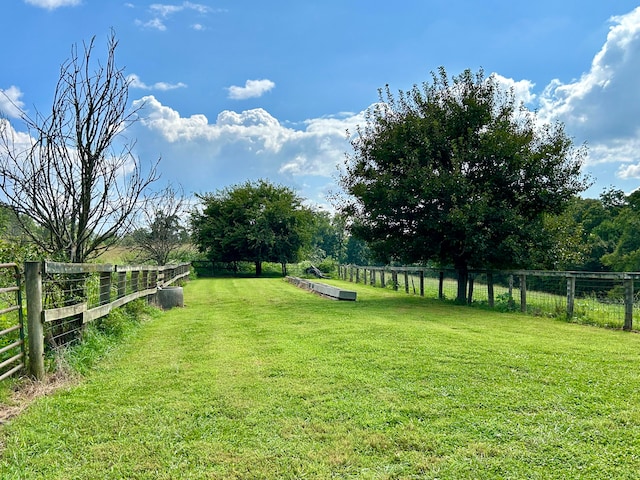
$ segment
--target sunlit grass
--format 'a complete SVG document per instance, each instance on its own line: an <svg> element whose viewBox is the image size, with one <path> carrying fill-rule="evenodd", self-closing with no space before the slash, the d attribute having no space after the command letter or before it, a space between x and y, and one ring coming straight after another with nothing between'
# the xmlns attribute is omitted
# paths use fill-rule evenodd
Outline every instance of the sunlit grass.
<svg viewBox="0 0 640 480"><path fill-rule="evenodd" d="M174 309L141 326L135 339L111 352L78 387L41 399L3 428L4 452L0 466L0 478L134 478L138 479L281 478L594 478L634 478L640 470L640 405L637 401L640 372L637 368L640 336L578 325L545 318L472 309L383 289L330 280L335 284L359 291L357 302L339 302L320 298L278 279L215 279L194 281L185 286L185 309Z"/></svg>
<svg viewBox="0 0 640 480"><path fill-rule="evenodd" d="M576 295L574 302L574 311L570 321L583 324L611 328L623 328L625 315L624 298L613 299L608 297L605 302L594 295ZM559 295L530 288L527 292L526 309L528 314L563 319L567 320L567 295ZM506 286L495 283L494 288L494 308L499 311L520 311L521 305L520 290L517 286L510 289ZM420 280L418 275L410 274L406 277L400 272L397 277L397 291L411 295L420 295ZM473 306L488 306L488 293L487 284L481 281L476 281L473 295ZM436 299L440 298L440 287L438 278L425 276L423 288L425 298ZM455 279L445 277L442 286L442 300L454 301L457 294L457 283ZM385 279L385 289L394 290L389 271ZM371 279L368 273L366 281L363 275L358 279L361 284L371 286ZM640 318L640 303L635 303L634 308L634 318ZM381 288L381 277L377 271L375 288Z"/></svg>

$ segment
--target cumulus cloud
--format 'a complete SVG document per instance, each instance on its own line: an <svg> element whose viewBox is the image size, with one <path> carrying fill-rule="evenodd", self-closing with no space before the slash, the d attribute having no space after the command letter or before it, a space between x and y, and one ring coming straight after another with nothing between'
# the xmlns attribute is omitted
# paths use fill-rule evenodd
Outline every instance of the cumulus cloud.
<svg viewBox="0 0 640 480"><path fill-rule="evenodd" d="M164 91L187 87L187 85L181 82L176 84L172 84L165 82L157 82L151 85L146 84L140 79L138 75L134 74L127 75L127 79L131 88L136 88L146 90L157 90Z"/></svg>
<svg viewBox="0 0 640 480"><path fill-rule="evenodd" d="M622 179L640 179L640 164L634 164L632 165L621 166L617 172L617 176Z"/></svg>
<svg viewBox="0 0 640 480"><path fill-rule="evenodd" d="M636 138L640 125L640 91L637 87L640 74L640 6L626 15L611 17L611 26L605 43L601 49L594 57L589 71L576 80L568 83L555 79L546 88L541 98L541 114L559 119L569 126L574 134L595 143L608 142L613 139Z"/></svg>
<svg viewBox="0 0 640 480"><path fill-rule="evenodd" d="M258 108L238 112L229 110L221 111L213 121L201 114L184 117L177 111L161 103L150 95L134 102L134 106L143 106L136 136L139 140L138 145L153 145L163 157L161 166L164 176L195 189L212 190L250 179L267 178L273 181L299 187L306 198L313 196L313 201L322 203L327 201L319 196L344 160L345 153L350 147L345 132L364 122L364 113L344 113L329 117L309 119L296 125L284 124L264 109Z"/></svg>
<svg viewBox="0 0 640 480"><path fill-rule="evenodd" d="M228 87L229 98L240 100L259 97L271 90L275 87L275 83L273 81L266 79L261 79L259 80L247 80L244 87L236 86Z"/></svg>
<svg viewBox="0 0 640 480"><path fill-rule="evenodd" d="M60 7L71 6L75 6L80 4L82 0L25 0L25 3L38 7L43 8L50 10L53 10Z"/></svg>
<svg viewBox="0 0 640 480"><path fill-rule="evenodd" d="M18 87L12 86L7 89L0 89L0 113L9 117L17 118L20 117L24 104L21 100L23 94Z"/></svg>
<svg viewBox="0 0 640 480"><path fill-rule="evenodd" d="M28 133L15 130L9 120L7 119L0 118L0 136L4 139L1 141L6 142L7 147L18 155L20 155L29 150L33 144L34 140Z"/></svg>
<svg viewBox="0 0 640 480"><path fill-rule="evenodd" d="M535 101L537 97L533 92L535 84L528 80L521 80L517 81L511 78L507 78L494 72L493 76L501 86L507 90L513 90L516 100L516 101L524 103L526 105L531 105Z"/></svg>
<svg viewBox="0 0 640 480"><path fill-rule="evenodd" d="M622 181L640 178L640 90L637 85L640 74L640 6L627 14L609 18L610 28L602 47L593 58L589 69L578 78L565 83L559 79L553 79L538 98L540 117L546 121L561 120L576 143L588 143L588 155L585 165L603 185L613 183L613 174Z"/></svg>

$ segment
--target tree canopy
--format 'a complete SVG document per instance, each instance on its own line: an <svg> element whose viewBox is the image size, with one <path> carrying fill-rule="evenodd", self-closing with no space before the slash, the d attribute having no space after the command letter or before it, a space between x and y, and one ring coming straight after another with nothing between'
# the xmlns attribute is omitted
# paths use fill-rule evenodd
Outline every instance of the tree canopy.
<svg viewBox="0 0 640 480"><path fill-rule="evenodd" d="M302 204L302 199L287 187L274 185L267 181L261 180L255 183L249 182L198 196L202 204L202 210L193 212L191 217L192 237L199 250L207 255L209 259L220 262L233 262L246 261L255 263L257 277L261 274L263 261L276 262L282 265L283 276L286 272L286 264L298 261L299 250L309 241L312 212Z"/></svg>
<svg viewBox="0 0 640 480"><path fill-rule="evenodd" d="M368 112L366 124L358 128L351 140L353 152L347 159L340 181L347 198L337 208L352 218L352 234L367 242L373 254L381 261L424 262L433 261L443 265L453 265L458 272L458 301L465 300L469 268L509 268L526 266L533 250L544 248L548 240L544 225L545 215L561 213L568 202L589 185L580 172L585 149L574 147L560 123L542 124L536 115L517 103L514 93L503 88L494 77L486 77L482 71L475 74L468 70L450 80L442 67L438 73L432 73L432 81L394 96L388 88L380 91L380 103Z"/></svg>

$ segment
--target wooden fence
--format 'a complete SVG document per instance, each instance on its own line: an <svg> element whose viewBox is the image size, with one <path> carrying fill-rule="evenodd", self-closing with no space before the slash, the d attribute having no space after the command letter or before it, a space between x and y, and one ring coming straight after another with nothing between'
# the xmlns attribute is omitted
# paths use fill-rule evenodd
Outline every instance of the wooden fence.
<svg viewBox="0 0 640 480"><path fill-rule="evenodd" d="M527 312L540 313L544 311L558 315L565 315L570 319L577 316L598 315L602 318L597 324L616 327L629 331L633 329L633 317L640 314L639 287L640 272L594 272L517 270L505 271L471 270L469 274L468 301L472 302L475 295L492 308L500 306ZM411 291L420 296L433 296L440 299L455 298L457 275L455 270L408 266L384 267L349 265L339 265L339 275L343 280L397 290L403 286L406 293ZM605 316L616 317L609 320Z"/></svg>
<svg viewBox="0 0 640 480"><path fill-rule="evenodd" d="M85 324L108 314L111 310L141 297L153 299L158 290L190 275L190 263L162 266L127 266L104 264L74 264L44 261L44 262L25 262L25 286L27 306L28 356L29 373L37 379L44 378L44 364L45 344L55 347L66 345L78 339Z"/></svg>

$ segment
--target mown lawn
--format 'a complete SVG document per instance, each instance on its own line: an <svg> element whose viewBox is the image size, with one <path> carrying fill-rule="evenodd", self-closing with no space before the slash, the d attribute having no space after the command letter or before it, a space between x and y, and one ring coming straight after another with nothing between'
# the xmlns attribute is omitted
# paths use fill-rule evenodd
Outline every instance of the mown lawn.
<svg viewBox="0 0 640 480"><path fill-rule="evenodd" d="M2 429L3 452L0 468L1 479L73 479L394 478L484 479L637 478L640 467L640 335L565 323L561 321L460 307L359 284L357 303L325 300L276 279L206 279L193 281L185 287L185 309L174 309L143 325L134 341L117 349L77 386L40 399ZM331 281L353 289L353 284Z"/></svg>

